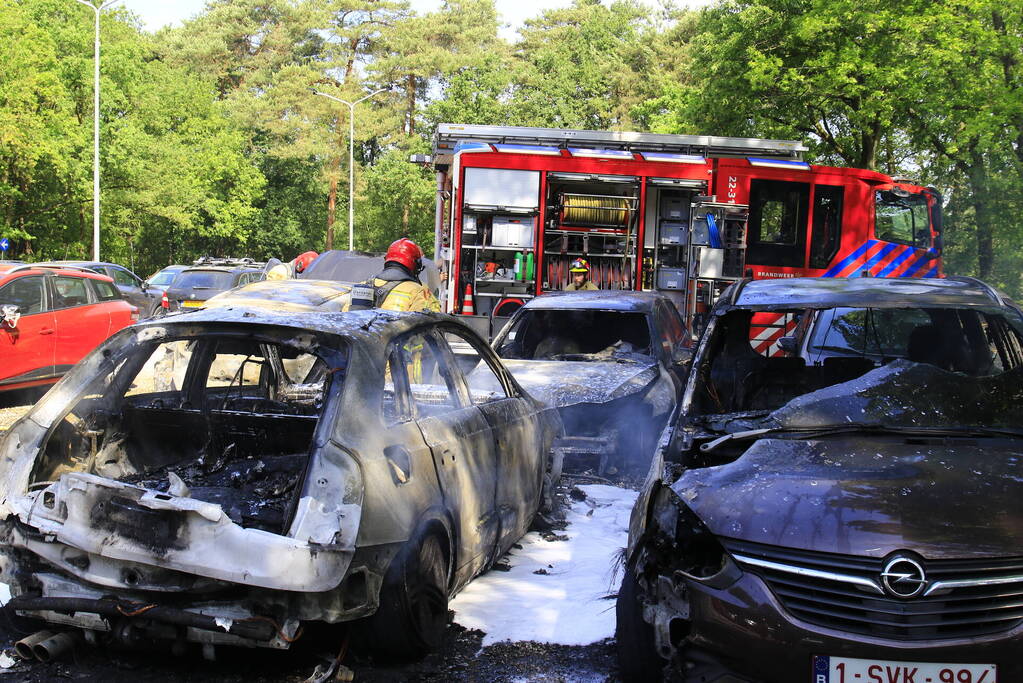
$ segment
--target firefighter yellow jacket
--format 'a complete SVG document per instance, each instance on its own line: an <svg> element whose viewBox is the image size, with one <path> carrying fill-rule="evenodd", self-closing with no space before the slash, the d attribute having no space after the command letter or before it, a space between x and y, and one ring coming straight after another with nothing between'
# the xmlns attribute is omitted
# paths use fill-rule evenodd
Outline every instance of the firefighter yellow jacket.
<svg viewBox="0 0 1023 683"><path fill-rule="evenodd" d="M391 290L379 307L383 310L398 311L437 312L441 310L440 303L427 287L414 281L403 281ZM373 282L374 286L378 288L387 285L388 281L377 278Z"/></svg>
<svg viewBox="0 0 1023 683"><path fill-rule="evenodd" d="M600 288L590 280L586 280L582 286L576 286L574 282L571 282L565 286L563 291L584 291L597 290Z"/></svg>

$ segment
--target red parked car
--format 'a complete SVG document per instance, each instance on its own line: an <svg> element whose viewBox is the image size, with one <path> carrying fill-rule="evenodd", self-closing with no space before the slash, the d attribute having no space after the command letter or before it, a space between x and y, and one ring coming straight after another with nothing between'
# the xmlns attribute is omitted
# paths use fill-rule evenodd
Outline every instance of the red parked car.
<svg viewBox="0 0 1023 683"><path fill-rule="evenodd" d="M138 309L125 301L111 278L80 269L65 267L42 267L30 264L15 265L1 264L0 269L0 391L31 387L55 382L87 353L114 333L138 320Z"/></svg>

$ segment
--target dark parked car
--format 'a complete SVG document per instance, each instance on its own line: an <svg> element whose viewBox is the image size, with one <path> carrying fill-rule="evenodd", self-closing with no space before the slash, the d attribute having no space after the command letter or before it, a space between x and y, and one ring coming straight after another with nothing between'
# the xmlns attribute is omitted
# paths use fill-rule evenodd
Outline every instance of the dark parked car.
<svg viewBox="0 0 1023 683"><path fill-rule="evenodd" d="M560 441L562 454L585 465L596 464L599 472L612 467L647 468L656 440L677 400L691 353L689 336L675 307L667 297L653 292L583 291L550 293L531 300L518 310L492 343L496 351L519 382L535 396L558 408L565 425L566 438Z"/></svg>
<svg viewBox="0 0 1023 683"><path fill-rule="evenodd" d="M171 640L287 649L304 622L360 622L360 632L374 650L408 659L434 648L446 632L448 598L497 559L524 533L549 490L548 453L559 424L556 413L524 393L483 340L455 320L445 315L371 311L283 316L257 307L215 308L147 322L121 332L85 359L0 440L0 579L12 587L8 609L56 623L84 628L103 641ZM455 361L451 345L475 350L475 365L464 351Z"/></svg>
<svg viewBox="0 0 1023 683"><path fill-rule="evenodd" d="M744 281L728 289L714 308L695 356L683 398L664 436L631 518L626 570L616 608L621 669L629 680L658 680L667 664L681 681L853 682L858 681L1004 682L1023 680L1023 358L1023 315L1014 304L976 279L819 279ZM783 358L757 354L749 332L754 316L764 312L793 314L800 322Z"/></svg>
<svg viewBox="0 0 1023 683"><path fill-rule="evenodd" d="M137 307L142 317L147 318L157 314L160 307L160 292L150 288L148 284L127 268L113 263L93 261L55 261L50 264L87 268L113 279L115 285L129 303Z"/></svg>
<svg viewBox="0 0 1023 683"><path fill-rule="evenodd" d="M146 280L147 284L161 296L171 284L178 273L190 267L187 265L170 265L155 273Z"/></svg>
<svg viewBox="0 0 1023 683"><path fill-rule="evenodd" d="M264 268L265 264L255 262L250 259L202 259L193 266L180 271L162 295L161 305L165 313L176 312L181 310L202 308L206 300L222 292L254 282L263 280L265 276Z"/></svg>

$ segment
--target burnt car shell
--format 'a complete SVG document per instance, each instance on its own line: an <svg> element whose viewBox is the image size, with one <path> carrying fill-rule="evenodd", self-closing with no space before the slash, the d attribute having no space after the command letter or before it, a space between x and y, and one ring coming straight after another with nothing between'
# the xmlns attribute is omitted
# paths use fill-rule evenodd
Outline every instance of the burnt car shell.
<svg viewBox="0 0 1023 683"><path fill-rule="evenodd" d="M1015 304L976 280L951 278L939 281L813 279L743 283L722 295L698 350L683 400L664 433L631 519L626 578L618 603L620 659L627 679L659 678L666 663L681 680L810 681L815 656L906 662L997 665L998 681L1023 679L1023 609L1023 479L1017 475L1023 460L1023 356L1020 352L1023 317ZM720 381L713 400L727 404L725 385L709 368L730 315L746 311L819 310L832 307L955 310L999 320L1012 343L990 336L992 348L1003 343L1004 370L978 377L903 358L886 359L858 377L806 391L773 410L711 415L707 407L707 382ZM923 569L918 583L902 583L892 563L909 559Z"/></svg>
<svg viewBox="0 0 1023 683"><path fill-rule="evenodd" d="M656 438L679 397L689 352L689 339L670 300L654 292L587 291L579 292L553 292L530 300L512 316L492 344L517 380L537 397L558 409L565 426L566 438L559 442L565 457L586 468L596 463L599 472L611 467L646 468ZM596 332L583 342L592 346L579 347L571 316L595 316L584 323ZM530 327L543 326L540 338Z"/></svg>
<svg viewBox="0 0 1023 683"><path fill-rule="evenodd" d="M486 344L446 315L380 312L283 314L229 307L196 312L130 327L91 353L0 440L0 536L0 572L15 596L9 606L17 612L119 638L182 639L204 643L288 648L305 621L341 622L377 616L392 568L405 551L434 538L444 553L443 620L447 597L488 566L523 533L540 504L548 449L559 427L555 412L527 396L494 360L509 398L456 412L480 428L471 444L459 442L458 425L437 414L426 427L434 441L424 442L418 419L389 426L383 420L385 353L411 334L456 333L487 352ZM480 472L491 430L506 455L492 471ZM146 388L135 384L149 363L172 363L156 375L164 385ZM247 370L253 354L226 370L217 367L255 344L261 351L260 366ZM288 363L301 365L296 381L268 383ZM473 471L449 458L464 458L470 445L478 449ZM192 350L187 362L174 366L179 341ZM485 478L494 488L473 485Z"/></svg>

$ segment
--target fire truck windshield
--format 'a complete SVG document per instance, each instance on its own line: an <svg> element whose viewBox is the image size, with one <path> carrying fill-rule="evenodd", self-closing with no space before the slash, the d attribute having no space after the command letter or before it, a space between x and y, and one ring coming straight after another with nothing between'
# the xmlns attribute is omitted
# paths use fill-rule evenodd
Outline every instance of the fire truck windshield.
<svg viewBox="0 0 1023 683"><path fill-rule="evenodd" d="M912 245L919 248L926 249L931 247L931 227L926 195L920 194L911 194L897 190L895 191L878 191L875 195L875 234L878 240Z"/></svg>

